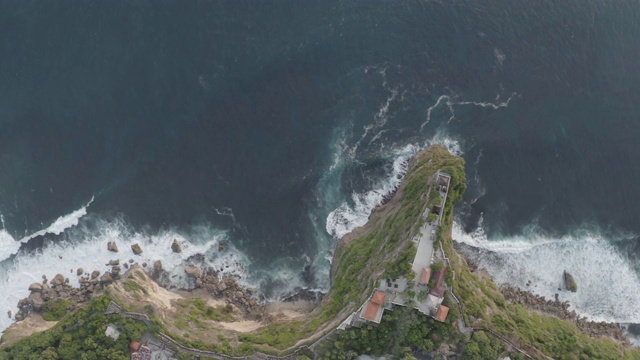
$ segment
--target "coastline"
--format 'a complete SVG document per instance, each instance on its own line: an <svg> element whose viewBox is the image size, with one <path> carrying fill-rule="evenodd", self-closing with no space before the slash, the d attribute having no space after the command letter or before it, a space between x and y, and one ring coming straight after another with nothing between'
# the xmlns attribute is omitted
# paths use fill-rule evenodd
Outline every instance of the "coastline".
<svg viewBox="0 0 640 360"><path fill-rule="evenodd" d="M151 266L133 264L121 275L119 264L112 264L110 275L90 276L92 281L81 281L85 288L99 284L110 299L128 312L147 315L161 332L184 347L235 356L245 356L255 354L285 355L301 351L313 351L319 342L321 351L328 340L333 347L338 325L353 314L368 296L389 265L401 258L400 254L418 227L423 208L421 195L433 169L446 169L452 176L450 200L444 206L438 241L454 275L447 282L450 291L455 294L461 314L460 321L464 326L452 341L473 341L477 332L492 334L507 346L516 346L537 357L562 356L590 351L600 354L614 348L620 355L630 352L627 341L608 331L612 330L601 324L602 331L588 333L589 329L599 329L577 323L549 313L549 309L563 309L564 304L549 304L547 299L537 299L526 292L501 290L491 281L489 274L470 263L455 247L451 235L454 204L460 199L465 188L464 161L451 155L443 147L433 147L415 155L410 162L410 170L390 200L372 210L368 222L340 239L332 266L330 291L320 299L318 292L302 291L278 302L263 304L258 302L252 289L243 287L232 277L222 275L214 269L186 265L183 269L188 286L185 290L170 291L162 287L159 280L169 275L163 271L161 262L157 261ZM67 292L67 281L61 274L54 287L56 293ZM524 306L535 301L546 304L547 311ZM576 348L558 347L567 337L576 344ZM171 247L174 252L181 252L175 240ZM447 347L454 346L445 338L441 345ZM32 294L40 292L34 288Z"/></svg>
<svg viewBox="0 0 640 360"><path fill-rule="evenodd" d="M626 347L630 347L632 344L625 334L619 323L601 321L599 322L589 320L586 316L581 316L574 310L569 310L571 305L569 301L559 301L556 293L556 299L552 300L529 291L513 286L503 285L498 288L506 300L513 304L519 304L532 311L556 317L557 318L574 323L580 331L593 338L601 338L606 337L621 344ZM478 251L478 250L464 243L458 243L454 241L454 247L456 251L466 262L471 272L483 278L493 281L490 273L485 268L479 268L475 262L466 255L469 252ZM565 289L563 291L569 291Z"/></svg>

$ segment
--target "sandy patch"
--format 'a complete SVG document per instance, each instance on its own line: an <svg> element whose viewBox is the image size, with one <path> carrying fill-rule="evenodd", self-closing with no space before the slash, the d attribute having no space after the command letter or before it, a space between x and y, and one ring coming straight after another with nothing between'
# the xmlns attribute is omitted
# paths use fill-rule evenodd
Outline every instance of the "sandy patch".
<svg viewBox="0 0 640 360"><path fill-rule="evenodd" d="M245 320L246 321L228 322L215 322L216 326L219 326L226 330L230 330L242 333L252 332L266 325L260 322L255 321Z"/></svg>
<svg viewBox="0 0 640 360"><path fill-rule="evenodd" d="M15 323L5 330L4 340L0 347L3 347L29 336L35 333L47 330L54 326L58 321L45 321L42 316L36 313L32 313L30 316L23 320Z"/></svg>

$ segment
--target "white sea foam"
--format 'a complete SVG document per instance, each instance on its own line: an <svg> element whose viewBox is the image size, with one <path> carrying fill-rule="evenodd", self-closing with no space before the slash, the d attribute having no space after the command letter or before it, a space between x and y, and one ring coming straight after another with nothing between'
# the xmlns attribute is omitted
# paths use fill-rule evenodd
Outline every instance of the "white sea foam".
<svg viewBox="0 0 640 360"><path fill-rule="evenodd" d="M465 233L459 225L454 224L453 240L481 249L469 254L482 268L487 269L496 283L512 285L552 299L557 292L561 301L568 300L573 308L581 315L597 321L620 322L640 322L640 315L637 311L640 306L640 279L630 260L624 256L602 235L593 231L582 230L560 237L549 236L538 232L532 227L520 236L500 238L487 238L483 231L477 230L471 234ZM578 291L574 293L567 291L557 291L563 287L562 274L566 270L573 275L578 285ZM525 286L531 280L531 286Z"/></svg>
<svg viewBox="0 0 640 360"><path fill-rule="evenodd" d="M30 239L47 234L59 235L67 229L77 225L80 219L87 214L87 209L94 200L93 196L90 201L84 206L77 210L76 210L69 214L61 216L54 221L51 225L44 229L21 239L20 242L24 243L29 241Z"/></svg>
<svg viewBox="0 0 640 360"><path fill-rule="evenodd" d="M132 231L121 221L98 221L90 229L82 224L65 232L67 240L47 243L43 248L29 254L19 250L13 260L0 261L0 286L3 290L0 296L0 310L4 315L0 317L0 331L4 330L12 321L5 314L9 310L16 314L18 300L29 295L28 287L30 283L42 281L41 275L46 275L49 280L59 273L69 277L71 285L79 286L78 277L74 274L77 268L82 267L86 271L99 270L103 272L109 270L108 260L119 259L122 264L132 259L139 264L147 262L149 270L156 260L162 260L163 268L169 272L172 285L179 287L189 286L183 270L184 260L195 254L206 254L206 260L204 265L238 277L241 285L254 286L248 274L249 260L228 242L226 233L204 226L187 234L167 230L153 234L144 234ZM182 244L182 253L173 253L170 247L175 238ZM108 241L116 241L120 251L116 254L107 250ZM133 254L130 247L137 242L144 251L139 257ZM217 251L220 241L226 241L226 249L222 252Z"/></svg>
<svg viewBox="0 0 640 360"><path fill-rule="evenodd" d="M33 238L47 234L52 234L59 235L67 229L77 225L80 219L87 214L87 209L94 199L93 197L86 205L71 213L60 217L54 221L51 225L44 229L23 238L17 241L5 230L4 219L2 216L2 230L0 230L0 261L2 261L17 253L20 247L21 243L26 243Z"/></svg>
<svg viewBox="0 0 640 360"><path fill-rule="evenodd" d="M350 232L357 227L362 226L367 222L372 209L381 203L384 198L399 186L407 170L409 158L421 149L426 148L434 144L439 144L444 146L453 154L458 156L462 154L462 148L460 143L455 139L448 136L443 132L438 132L433 138L420 145L408 145L401 149L396 150L392 154L394 160L389 172L370 190L363 193L351 193L351 204L345 201L341 204L329 214L326 220L326 231L335 238L339 238Z"/></svg>
<svg viewBox="0 0 640 360"><path fill-rule="evenodd" d="M434 105L430 106L427 110L426 119L421 125L420 130L422 131L425 127L432 119L432 114L435 109L439 107L442 103L446 104L449 114L448 122L450 122L456 118L455 107L458 106L463 106L470 105L494 109L495 110L508 107L512 99L518 94L512 93L506 101L502 101L500 95L496 96L494 102L470 101L458 99L456 95L443 95L439 96Z"/></svg>
<svg viewBox="0 0 640 360"><path fill-rule="evenodd" d="M355 228L366 224L369 214L374 207L381 203L384 197L396 189L402 180L403 175L407 172L408 159L419 149L417 147L410 145L396 153L391 169L388 175L371 190L364 193L351 193L352 206L345 201L336 209L329 214L326 223L326 231L331 235L337 238L340 238Z"/></svg>
<svg viewBox="0 0 640 360"><path fill-rule="evenodd" d="M20 247L20 242L16 241L6 230L2 229L0 232L0 259L6 259L17 252Z"/></svg>

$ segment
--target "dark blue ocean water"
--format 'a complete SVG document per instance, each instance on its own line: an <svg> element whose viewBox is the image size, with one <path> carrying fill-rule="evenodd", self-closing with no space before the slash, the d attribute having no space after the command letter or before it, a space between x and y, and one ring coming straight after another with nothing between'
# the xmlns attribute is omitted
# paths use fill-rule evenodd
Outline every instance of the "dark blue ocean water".
<svg viewBox="0 0 640 360"><path fill-rule="evenodd" d="M4 233L1 237L6 283L33 250L57 243L103 243L110 237L156 240L178 236L206 250L206 244L223 241L238 251L242 273L266 294L278 297L296 286L325 288L333 238L364 222L372 206L393 187L406 157L431 143L443 143L466 159L469 189L457 212L458 239L494 253L477 261L496 273L496 281L523 285L541 267L558 267L539 279L539 293L551 296L561 267L571 267L586 293L567 296L582 313L605 319L639 321L630 315L640 294L636 258L640 228L637 212L640 145L640 5L637 1L492 1L312 2L180 2L176 1L56 2L0 2L0 211ZM627 304L610 309L606 293L594 308L587 292L602 285L593 275L604 272L613 260L623 268L618 278L600 281L617 282ZM29 240L25 239L57 222L57 230L79 221L78 225ZM524 277L514 280L508 262L526 264ZM578 259L571 263L549 264L554 254ZM10 243L24 238L20 251Z"/></svg>

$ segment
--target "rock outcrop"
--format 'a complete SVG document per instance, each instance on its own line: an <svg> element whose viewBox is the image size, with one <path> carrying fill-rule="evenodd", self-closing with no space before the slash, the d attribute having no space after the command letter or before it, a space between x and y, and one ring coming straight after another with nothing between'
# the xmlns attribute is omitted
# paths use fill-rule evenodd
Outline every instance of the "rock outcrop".
<svg viewBox="0 0 640 360"><path fill-rule="evenodd" d="M181 253L182 251L182 249L180 243L176 240L178 239L174 239L172 244L171 247L172 251L175 253Z"/></svg>
<svg viewBox="0 0 640 360"><path fill-rule="evenodd" d="M258 319L262 319L265 315L265 310L252 295L252 290L239 285L234 277L230 276L219 278L218 273L213 269L209 268L200 276L195 279L195 283L196 287L205 289L212 295L216 297L223 298L228 302L235 305L251 318Z"/></svg>
<svg viewBox="0 0 640 360"><path fill-rule="evenodd" d="M143 252L142 249L139 244L134 244L130 246L132 250L135 255L139 255Z"/></svg>
<svg viewBox="0 0 640 360"><path fill-rule="evenodd" d="M201 277L201 271L197 267L190 265L188 265L184 267L184 269L185 273L190 277L196 279Z"/></svg>
<svg viewBox="0 0 640 360"><path fill-rule="evenodd" d="M63 275L59 274L57 274L50 282L51 285L55 287L60 285L65 284L65 279Z"/></svg>
<svg viewBox="0 0 640 360"><path fill-rule="evenodd" d="M571 274L565 270L563 274L563 276L565 284L566 289L570 291L575 293L577 290L577 284L575 280Z"/></svg>
<svg viewBox="0 0 640 360"><path fill-rule="evenodd" d="M112 252L118 252L118 248L116 243L109 241L107 245L107 249Z"/></svg>
<svg viewBox="0 0 640 360"><path fill-rule="evenodd" d="M568 311L570 306L569 301L560 302L558 299L558 294L556 294L556 300L547 300L546 298L532 294L514 287L504 286L500 289L506 299L513 303L520 304L531 310L538 311L566 320L573 321L581 331L592 337L603 337L608 336L617 340L626 345L630 345L618 324L612 323L590 321L585 318L578 316L575 310Z"/></svg>
<svg viewBox="0 0 640 360"><path fill-rule="evenodd" d="M100 277L100 283L103 284L107 285L113 283L113 278L110 273L106 272Z"/></svg>

